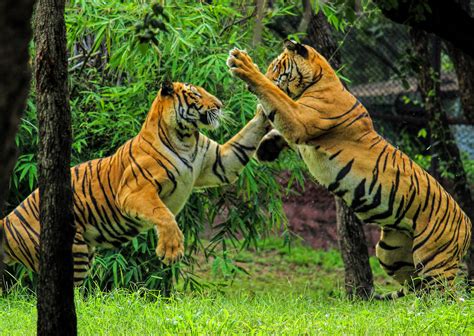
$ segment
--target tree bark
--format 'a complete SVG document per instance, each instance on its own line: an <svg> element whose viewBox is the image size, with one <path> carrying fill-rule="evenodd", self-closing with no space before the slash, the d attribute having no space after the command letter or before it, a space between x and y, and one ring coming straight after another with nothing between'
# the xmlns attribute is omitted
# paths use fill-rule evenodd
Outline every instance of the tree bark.
<svg viewBox="0 0 474 336"><path fill-rule="evenodd" d="M25 107L29 89L30 77L28 45L31 38L31 29L30 22L34 0L2 0L0 4L0 222L3 217L3 204L7 197L10 177L17 158L17 150L15 142L15 137ZM2 228L0 226L0 291L2 286L3 272L3 250L2 246L3 238Z"/></svg>
<svg viewBox="0 0 474 336"><path fill-rule="evenodd" d="M15 142L15 136L25 107L29 89L30 77L28 45L31 38L31 29L30 22L34 0L2 0L0 4L0 208L6 199L11 172L16 161L17 153Z"/></svg>
<svg viewBox="0 0 474 336"><path fill-rule="evenodd" d="M464 116L470 123L474 123L474 57L471 57L449 43L446 43L451 58L454 64L459 86L459 93L463 109Z"/></svg>
<svg viewBox="0 0 474 336"><path fill-rule="evenodd" d="M64 16L65 4L64 0L38 0L36 8L34 24L34 39L36 47L36 59L35 74L40 143L38 157L38 173L41 229L40 236L40 268L37 292L38 300L38 320L37 329L38 335L77 335L73 285L73 268L72 245L75 231L72 207L72 198L70 168L71 144L71 119L67 81L67 64L66 37Z"/></svg>
<svg viewBox="0 0 474 336"><path fill-rule="evenodd" d="M351 210L345 204L342 200L336 197L337 231L339 239L339 245L345 267L345 286L346 292L349 298L357 297L364 299L368 299L373 292L373 277L369 262L369 255L364 232L362 227L363 223L356 218Z"/></svg>
<svg viewBox="0 0 474 336"><path fill-rule="evenodd" d="M262 20L264 15L265 5L265 0L255 0L256 12L256 16L254 28L253 32L252 45L254 47L261 43L263 27L263 23Z"/></svg>
<svg viewBox="0 0 474 336"><path fill-rule="evenodd" d="M349 297L358 297L362 299L368 299L373 291L373 278L369 260L369 256L362 224L355 216L350 208L341 200L335 196L336 203L337 229L340 249L345 266L345 284L346 292ZM327 58L333 68L338 69L341 65L340 54L338 53L337 44L332 35L332 29L321 10L317 14L312 15L308 28L307 43L312 46Z"/></svg>
<svg viewBox="0 0 474 336"><path fill-rule="evenodd" d="M429 35L422 31L412 30L411 35L413 43L413 48L417 56L419 69L417 69L419 74L419 90L421 94L425 110L430 118L429 123L431 138L431 143L432 165L431 169L433 174L443 186L451 194L461 207L472 220L474 207L473 200L468 182L466 173L463 166L460 153L453 135L448 125L446 112L443 110L440 95L439 81L440 65L439 61L440 55L440 49L435 46L430 49L430 42L434 41ZM471 239L471 246L467 256L468 276L471 282L474 280L474 247ZM447 172L444 177L441 173L443 171ZM472 76L472 73L468 73L464 76Z"/></svg>
<svg viewBox="0 0 474 336"><path fill-rule="evenodd" d="M459 92L464 115L470 122L474 122L474 58L467 55L449 43L447 44L450 56L454 63L457 75L459 86ZM471 222L474 222L474 207L473 196L467 183L461 181L458 183L464 183L460 187L461 191L459 197L461 206L471 220ZM474 287L474 235L472 235L470 248L466 257L466 261L468 273L468 278L471 284L471 287Z"/></svg>

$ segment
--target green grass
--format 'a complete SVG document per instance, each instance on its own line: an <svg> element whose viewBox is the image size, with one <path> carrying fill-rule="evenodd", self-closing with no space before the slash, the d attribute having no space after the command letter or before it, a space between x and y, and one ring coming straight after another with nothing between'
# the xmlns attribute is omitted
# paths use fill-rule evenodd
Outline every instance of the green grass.
<svg viewBox="0 0 474 336"><path fill-rule="evenodd" d="M110 335L233 334L259 335L264 334L325 334L329 335L342 334L398 335L403 334L452 334L457 335L474 334L474 299L469 299L463 302L451 301L436 297L422 299L411 296L392 302L367 302L349 301L343 297L342 264L337 251L320 252L296 244L289 253L278 239L264 242L259 251L244 251L233 255L250 275L239 273L233 281L227 281L227 286L206 289L199 293L178 292L170 299L163 299L151 292L141 291L134 292L116 291L109 293L98 293L85 297L76 293L79 335ZM32 335L35 331L36 310L34 297L20 292L15 292L0 300L0 335ZM216 282L225 282L229 277L216 260L204 264L198 273L204 278ZM373 261L375 278L380 292L395 287Z"/></svg>

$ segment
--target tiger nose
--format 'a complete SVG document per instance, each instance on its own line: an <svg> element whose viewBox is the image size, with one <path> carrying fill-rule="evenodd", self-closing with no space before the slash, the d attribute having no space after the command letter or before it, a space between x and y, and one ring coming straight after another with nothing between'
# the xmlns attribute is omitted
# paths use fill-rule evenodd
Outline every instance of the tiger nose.
<svg viewBox="0 0 474 336"><path fill-rule="evenodd" d="M222 109L223 104L220 100L216 98L216 102L214 103L216 103L216 107L220 109L221 107Z"/></svg>

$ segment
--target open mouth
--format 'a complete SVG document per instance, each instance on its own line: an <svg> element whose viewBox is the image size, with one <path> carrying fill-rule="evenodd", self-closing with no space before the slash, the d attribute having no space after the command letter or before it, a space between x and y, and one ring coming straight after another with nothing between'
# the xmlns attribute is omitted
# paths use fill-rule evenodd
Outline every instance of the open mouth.
<svg viewBox="0 0 474 336"><path fill-rule="evenodd" d="M207 110L206 114L201 114L200 116L200 120L204 125L208 125L213 128L217 128L219 125L219 121L222 114L221 110L216 108L208 110Z"/></svg>

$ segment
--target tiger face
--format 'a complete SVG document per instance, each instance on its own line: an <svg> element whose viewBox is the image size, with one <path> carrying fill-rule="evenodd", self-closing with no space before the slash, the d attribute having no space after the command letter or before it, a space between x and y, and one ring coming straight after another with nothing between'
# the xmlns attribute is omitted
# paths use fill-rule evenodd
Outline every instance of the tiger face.
<svg viewBox="0 0 474 336"><path fill-rule="evenodd" d="M334 73L326 60L314 48L287 39L284 43L284 50L269 66L267 70L266 77L273 81L277 86L291 97L295 98L301 95L303 91L311 85L320 81L324 75Z"/></svg>
<svg viewBox="0 0 474 336"><path fill-rule="evenodd" d="M221 109L223 104L219 99L212 95L202 88L188 83L177 83L165 82L162 86L159 95L163 103L169 103L169 108L165 109L170 112L167 117L169 125L178 129L184 132L194 131L201 128L216 129L219 125L220 118L222 114Z"/></svg>

